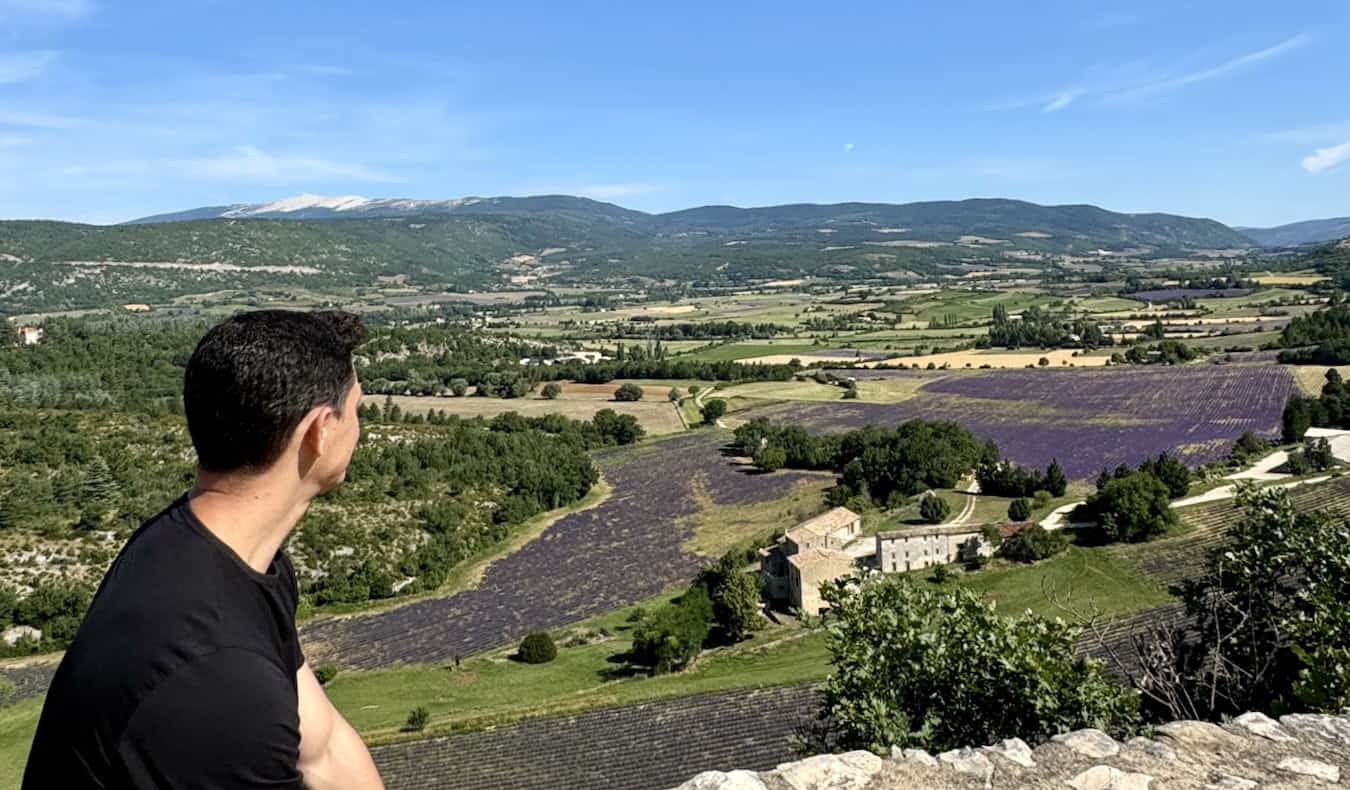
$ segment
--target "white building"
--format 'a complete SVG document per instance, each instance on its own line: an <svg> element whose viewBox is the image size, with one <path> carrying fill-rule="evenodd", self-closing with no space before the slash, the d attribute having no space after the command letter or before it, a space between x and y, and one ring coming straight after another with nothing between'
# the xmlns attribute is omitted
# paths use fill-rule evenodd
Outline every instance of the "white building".
<svg viewBox="0 0 1350 790"><path fill-rule="evenodd" d="M992 556L995 547L986 539L981 526L944 526L938 525L879 533L876 537L876 557L881 573L893 573L921 569L931 565L970 561L979 556Z"/></svg>

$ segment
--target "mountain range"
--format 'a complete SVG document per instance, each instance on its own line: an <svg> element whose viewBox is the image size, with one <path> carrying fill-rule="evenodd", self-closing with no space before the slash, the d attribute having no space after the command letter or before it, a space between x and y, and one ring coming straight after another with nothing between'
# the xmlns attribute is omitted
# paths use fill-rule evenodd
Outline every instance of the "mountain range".
<svg viewBox="0 0 1350 790"><path fill-rule="evenodd" d="M1269 228L1239 227L1235 228L1262 246L1271 247L1287 247L1338 240L1350 236L1350 217L1303 221Z"/></svg>

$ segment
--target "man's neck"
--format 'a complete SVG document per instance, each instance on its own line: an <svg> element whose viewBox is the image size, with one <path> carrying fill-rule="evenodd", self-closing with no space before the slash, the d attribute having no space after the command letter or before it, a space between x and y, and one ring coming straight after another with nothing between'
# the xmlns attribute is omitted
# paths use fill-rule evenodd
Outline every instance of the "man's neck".
<svg viewBox="0 0 1350 790"><path fill-rule="evenodd" d="M264 476L248 478L215 475L199 471L196 482L189 494L189 506L199 521L256 572L265 573L282 544L305 512L309 503L308 497L301 496L288 485L278 485Z"/></svg>

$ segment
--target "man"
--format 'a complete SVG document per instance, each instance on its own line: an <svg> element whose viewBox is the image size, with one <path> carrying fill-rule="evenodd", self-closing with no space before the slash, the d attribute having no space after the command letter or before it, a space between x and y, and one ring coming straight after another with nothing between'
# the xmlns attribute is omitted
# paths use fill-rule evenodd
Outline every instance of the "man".
<svg viewBox="0 0 1350 790"><path fill-rule="evenodd" d="M262 311L237 315L207 332L188 362L184 382L184 408L198 460L196 481L190 491L136 531L108 571L48 691L23 781L24 790L78 790L82 788L383 788L375 766L358 735L328 701L301 652L294 621L298 592L294 569L280 548L314 498L342 482L360 432L356 411L361 393L352 362L352 350L366 338L361 321L351 314Z"/></svg>

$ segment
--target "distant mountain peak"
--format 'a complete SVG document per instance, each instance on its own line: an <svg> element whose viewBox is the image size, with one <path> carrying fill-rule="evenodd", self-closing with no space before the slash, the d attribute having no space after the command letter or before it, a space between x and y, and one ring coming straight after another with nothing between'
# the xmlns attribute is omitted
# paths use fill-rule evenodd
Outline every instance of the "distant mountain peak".
<svg viewBox="0 0 1350 790"><path fill-rule="evenodd" d="M238 217L269 213L287 213L310 209L328 209L336 211L344 211L358 209L372 202L369 198L355 195L330 197L306 193L300 195L262 204L248 204L227 212L222 216L231 217Z"/></svg>

